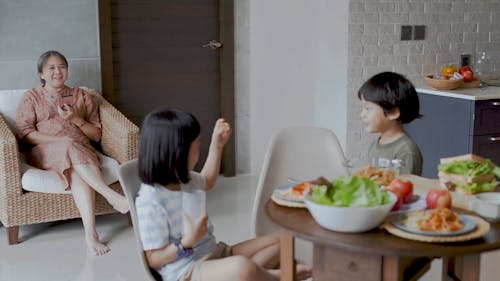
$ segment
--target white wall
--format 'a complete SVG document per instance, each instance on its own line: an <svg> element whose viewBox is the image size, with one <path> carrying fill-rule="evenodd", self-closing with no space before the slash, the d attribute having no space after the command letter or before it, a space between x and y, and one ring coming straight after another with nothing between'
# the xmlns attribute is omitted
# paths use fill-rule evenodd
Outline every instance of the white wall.
<svg viewBox="0 0 500 281"><path fill-rule="evenodd" d="M74 86L86 86L92 88L100 89L101 80L100 71L100 60L98 34L97 0L61 0L27 1L0 0L0 89L23 89L40 86L37 74L36 65L38 57L47 50L58 50L67 57L69 64L69 75L68 84Z"/></svg>
<svg viewBox="0 0 500 281"><path fill-rule="evenodd" d="M324 0L305 1L301 0L253 0L249 2L250 18L250 95L249 99L250 109L250 149L251 173L258 174L269 142L272 136L282 128L292 126L311 125L330 128L335 131L344 148L346 139L347 97L348 10L349 0L336 1Z"/></svg>

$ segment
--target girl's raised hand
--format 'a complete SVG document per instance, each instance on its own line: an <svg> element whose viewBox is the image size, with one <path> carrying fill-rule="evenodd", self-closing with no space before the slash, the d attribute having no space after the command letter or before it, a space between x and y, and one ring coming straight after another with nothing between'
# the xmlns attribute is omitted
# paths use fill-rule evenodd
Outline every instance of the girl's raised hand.
<svg viewBox="0 0 500 281"><path fill-rule="evenodd" d="M207 227L208 215L206 214L199 219L198 221L193 223L189 216L186 213L182 212L183 221L184 225L184 234L182 238L182 244L187 247L191 247L205 235L208 231Z"/></svg>
<svg viewBox="0 0 500 281"><path fill-rule="evenodd" d="M231 135L231 128L228 122L227 122L222 118L221 118L216 121L212 137L212 143L216 145L218 149L219 148L223 148L229 139Z"/></svg>

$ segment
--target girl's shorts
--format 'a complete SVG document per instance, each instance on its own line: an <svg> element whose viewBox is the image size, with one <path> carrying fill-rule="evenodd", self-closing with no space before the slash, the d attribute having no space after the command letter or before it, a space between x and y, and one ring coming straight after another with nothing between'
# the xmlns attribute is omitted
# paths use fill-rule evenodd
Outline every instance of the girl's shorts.
<svg viewBox="0 0 500 281"><path fill-rule="evenodd" d="M216 245L216 249L212 253L208 254L199 260L194 263L190 270L187 271L182 281L201 281L201 272L202 266L204 262L209 260L225 258L231 256L232 256L232 247L222 242L220 242Z"/></svg>

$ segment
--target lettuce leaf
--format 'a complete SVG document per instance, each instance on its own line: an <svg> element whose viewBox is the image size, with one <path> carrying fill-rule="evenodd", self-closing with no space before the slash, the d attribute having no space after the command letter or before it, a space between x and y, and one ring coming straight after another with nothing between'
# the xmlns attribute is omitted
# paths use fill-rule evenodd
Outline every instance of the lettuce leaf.
<svg viewBox="0 0 500 281"><path fill-rule="evenodd" d="M488 192L493 191L499 183L495 180L494 180L490 182L479 183L459 184L457 184L457 187L468 191L471 193Z"/></svg>
<svg viewBox="0 0 500 281"><path fill-rule="evenodd" d="M352 206L359 207L365 207L381 205L389 202L390 198L387 192L380 189L378 185L371 180L367 178L355 176L344 176L338 178L333 181L333 188L329 188L324 185L319 185L313 186L312 199L315 203L333 206L344 207Z"/></svg>
<svg viewBox="0 0 500 281"><path fill-rule="evenodd" d="M494 165L492 163L489 159L487 159L480 163L470 160L455 161L448 163L443 163L438 165L438 170L445 173L452 174L456 174L460 175L473 177L475 176L486 175L490 174L494 172L500 174L500 170Z"/></svg>

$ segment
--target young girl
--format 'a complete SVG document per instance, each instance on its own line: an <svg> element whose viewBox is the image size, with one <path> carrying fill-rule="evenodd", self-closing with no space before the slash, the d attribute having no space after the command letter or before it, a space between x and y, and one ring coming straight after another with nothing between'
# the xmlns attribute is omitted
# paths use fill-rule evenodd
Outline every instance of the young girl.
<svg viewBox="0 0 500 281"><path fill-rule="evenodd" d="M200 135L200 126L194 115L175 109L154 111L147 115L142 125L139 152L139 173L142 183L136 202L137 212L141 239L149 266L157 270L165 281L170 280L217 281L226 280L230 281L241 280L279 280L279 240L277 235L264 236L232 246L220 242L216 244L213 232L213 227L206 214L196 221L191 221L182 208L182 190L202 189L208 191L214 187L219 171L222 151L231 134L230 126L223 118L216 121L207 159L201 173L193 172L199 157ZM308 278L311 274L311 268L306 266L298 266L298 278Z"/></svg>
<svg viewBox="0 0 500 281"><path fill-rule="evenodd" d="M413 140L405 133L403 125L409 123L415 119L420 117L419 110L419 99L413 84L403 76L399 74L391 72L383 72L374 76L364 83L358 92L358 97L361 102L361 118L367 132L372 133L380 133L380 137L376 141L372 143L368 151L368 158L372 160L375 159L386 159L390 161L394 159L402 160L400 173L409 174L421 175L422 171L422 158L420 150Z"/></svg>

